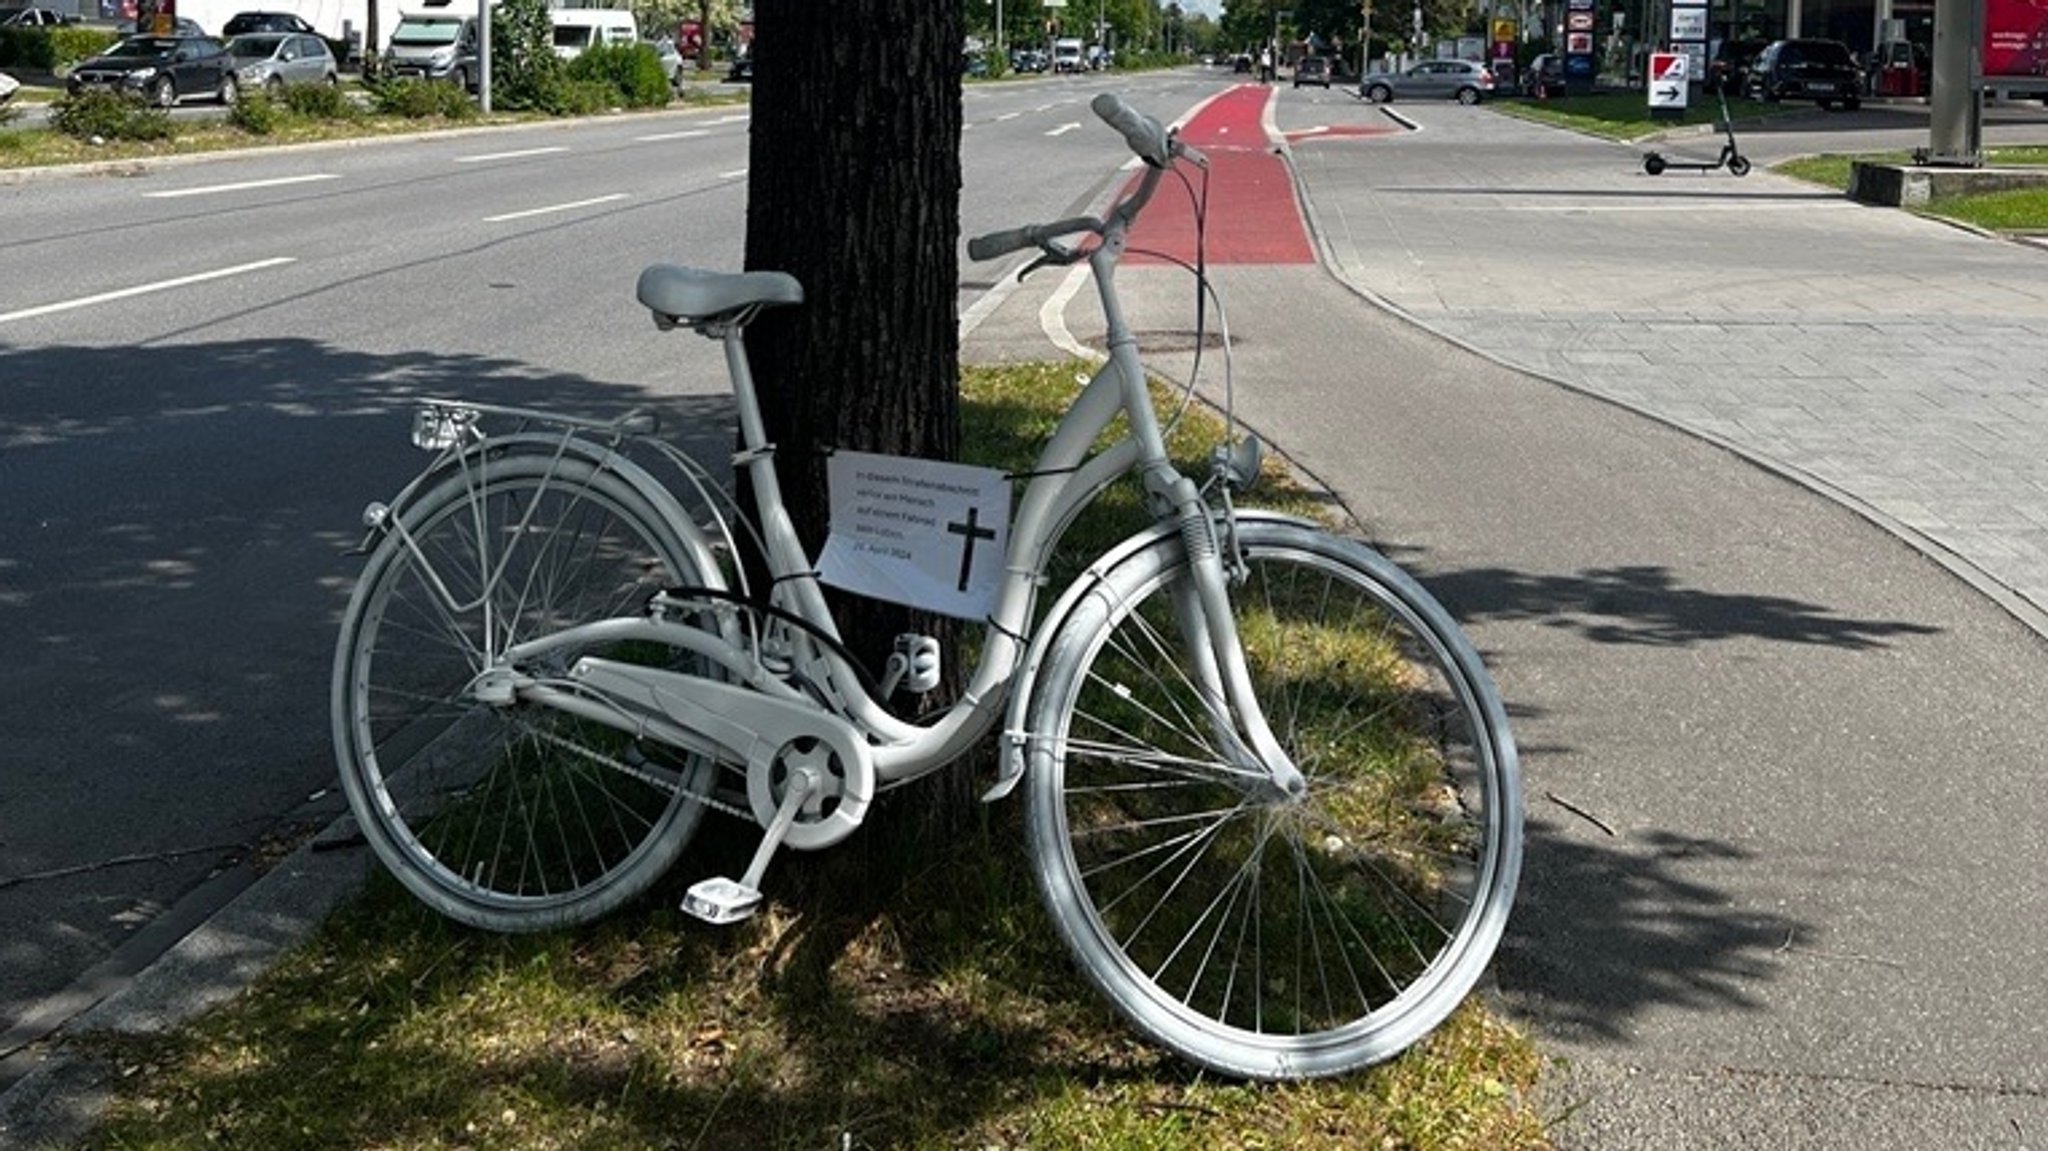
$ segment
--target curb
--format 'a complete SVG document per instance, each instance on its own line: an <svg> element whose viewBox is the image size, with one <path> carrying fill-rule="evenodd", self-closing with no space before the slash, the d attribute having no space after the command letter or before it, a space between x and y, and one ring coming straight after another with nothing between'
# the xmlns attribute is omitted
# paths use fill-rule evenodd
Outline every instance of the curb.
<svg viewBox="0 0 2048 1151"><path fill-rule="evenodd" d="M118 1072L71 1052L61 1038L82 1035L147 1035L164 1033L237 996L286 952L306 940L339 902L357 890L369 872L371 853L351 841L353 823L344 815L290 854L113 993L60 1026L58 1043L38 1055L39 1063L0 1095L0 1145L27 1148L69 1144L87 1135L104 1113Z"/></svg>

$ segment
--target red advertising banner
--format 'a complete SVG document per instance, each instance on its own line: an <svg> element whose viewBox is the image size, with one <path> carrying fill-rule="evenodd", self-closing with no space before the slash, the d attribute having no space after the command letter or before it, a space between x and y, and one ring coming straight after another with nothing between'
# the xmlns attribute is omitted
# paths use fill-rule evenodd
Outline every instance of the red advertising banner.
<svg viewBox="0 0 2048 1151"><path fill-rule="evenodd" d="M1983 69L1985 77L2048 77L2048 0L1985 0L1985 34L1983 50Z"/></svg>

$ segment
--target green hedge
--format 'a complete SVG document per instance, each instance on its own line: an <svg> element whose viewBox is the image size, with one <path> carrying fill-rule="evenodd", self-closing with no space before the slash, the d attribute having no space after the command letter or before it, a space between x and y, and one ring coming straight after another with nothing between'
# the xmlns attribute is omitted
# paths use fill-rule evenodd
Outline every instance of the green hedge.
<svg viewBox="0 0 2048 1151"><path fill-rule="evenodd" d="M0 28L0 67L23 68L54 72L100 52L120 39L110 31L86 27L61 26L56 28Z"/></svg>
<svg viewBox="0 0 2048 1151"><path fill-rule="evenodd" d="M616 93L614 99L628 107L662 107L670 101L670 87L653 47L643 44L597 44L580 53L569 65L567 72L571 81L588 81L606 85Z"/></svg>

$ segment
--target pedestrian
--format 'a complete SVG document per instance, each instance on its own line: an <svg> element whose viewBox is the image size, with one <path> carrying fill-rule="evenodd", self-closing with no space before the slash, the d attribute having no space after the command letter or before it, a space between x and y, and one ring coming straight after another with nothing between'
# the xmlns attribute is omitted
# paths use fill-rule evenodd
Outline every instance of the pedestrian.
<svg viewBox="0 0 2048 1151"><path fill-rule="evenodd" d="M1259 63L1261 83L1270 83L1274 78L1274 67L1271 46L1262 46Z"/></svg>

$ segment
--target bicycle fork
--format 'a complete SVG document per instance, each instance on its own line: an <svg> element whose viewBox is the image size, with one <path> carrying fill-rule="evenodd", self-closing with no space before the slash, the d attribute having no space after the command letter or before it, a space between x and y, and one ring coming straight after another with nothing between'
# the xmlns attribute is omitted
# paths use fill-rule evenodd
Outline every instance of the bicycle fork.
<svg viewBox="0 0 2048 1151"><path fill-rule="evenodd" d="M1190 479L1169 469L1147 481L1156 499L1171 503L1188 563L1189 580L1179 581L1170 589L1175 616L1193 666L1186 670L1197 688L1213 733L1226 754L1267 781L1273 799L1298 800L1306 796L1307 781L1279 742L1252 687L1250 673L1231 608L1223 555L1217 536L1217 522ZM1224 516L1225 531L1234 534L1234 519Z"/></svg>

